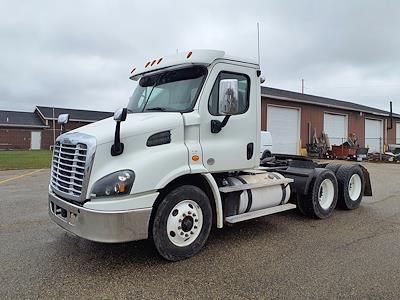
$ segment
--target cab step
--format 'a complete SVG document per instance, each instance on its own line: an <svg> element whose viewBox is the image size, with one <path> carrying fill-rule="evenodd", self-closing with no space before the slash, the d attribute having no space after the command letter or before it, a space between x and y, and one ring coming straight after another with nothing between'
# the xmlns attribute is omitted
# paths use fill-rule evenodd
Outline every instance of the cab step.
<svg viewBox="0 0 400 300"><path fill-rule="evenodd" d="M297 208L295 204L287 203L289 204L280 205L273 207L255 211L245 213L237 215L231 216L225 218L225 221L229 223L237 223L243 221L260 217L277 213Z"/></svg>

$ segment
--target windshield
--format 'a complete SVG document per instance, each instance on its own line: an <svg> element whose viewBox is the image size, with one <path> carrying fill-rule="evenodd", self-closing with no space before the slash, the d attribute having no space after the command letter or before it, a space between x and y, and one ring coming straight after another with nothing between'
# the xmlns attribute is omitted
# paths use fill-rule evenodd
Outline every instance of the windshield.
<svg viewBox="0 0 400 300"><path fill-rule="evenodd" d="M162 72L157 74L145 76L140 79L139 84L134 91L131 97L127 108L129 112L160 111L172 111L179 112L188 111L192 109L195 103L207 73L206 67L202 66L192 66L184 68Z"/></svg>

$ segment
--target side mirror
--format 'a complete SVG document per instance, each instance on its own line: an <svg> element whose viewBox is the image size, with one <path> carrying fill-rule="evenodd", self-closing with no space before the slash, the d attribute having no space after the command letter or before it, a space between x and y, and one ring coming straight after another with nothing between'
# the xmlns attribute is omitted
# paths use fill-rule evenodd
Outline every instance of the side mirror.
<svg viewBox="0 0 400 300"><path fill-rule="evenodd" d="M127 108L123 108L116 110L114 114L114 119L116 122L115 135L114 139L114 143L111 148L111 155L113 156L117 156L123 153L124 149L124 144L120 142L120 123L126 120L127 114Z"/></svg>
<svg viewBox="0 0 400 300"><path fill-rule="evenodd" d="M218 113L221 115L234 115L239 113L238 89L238 79L224 79L220 81L219 88L219 100Z"/></svg>
<svg viewBox="0 0 400 300"><path fill-rule="evenodd" d="M68 114L61 114L59 115L57 120L58 124L67 124L69 121L70 115Z"/></svg>
<svg viewBox="0 0 400 300"><path fill-rule="evenodd" d="M61 114L58 116L57 123L60 124L61 129L61 133L62 135L65 131L65 126L69 121L70 115L68 114Z"/></svg>
<svg viewBox="0 0 400 300"><path fill-rule="evenodd" d="M118 122L119 121L125 121L127 116L127 108L121 108L117 110L116 110L114 114L114 120Z"/></svg>

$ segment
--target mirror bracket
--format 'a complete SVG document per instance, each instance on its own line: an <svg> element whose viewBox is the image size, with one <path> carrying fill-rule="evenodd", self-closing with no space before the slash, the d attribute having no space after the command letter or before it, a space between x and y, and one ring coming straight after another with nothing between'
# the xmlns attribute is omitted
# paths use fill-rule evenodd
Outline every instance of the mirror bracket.
<svg viewBox="0 0 400 300"><path fill-rule="evenodd" d="M122 108L124 109L117 110L114 115L114 119L116 122L115 135L114 139L114 143L111 148L111 155L113 156L117 156L123 153L124 149L124 144L120 142L120 123L126 120L127 112L127 108Z"/></svg>
<svg viewBox="0 0 400 300"><path fill-rule="evenodd" d="M225 127L230 117L230 115L226 115L223 120L222 122L218 120L211 120L211 132L214 133L218 133L223 129L221 128Z"/></svg>

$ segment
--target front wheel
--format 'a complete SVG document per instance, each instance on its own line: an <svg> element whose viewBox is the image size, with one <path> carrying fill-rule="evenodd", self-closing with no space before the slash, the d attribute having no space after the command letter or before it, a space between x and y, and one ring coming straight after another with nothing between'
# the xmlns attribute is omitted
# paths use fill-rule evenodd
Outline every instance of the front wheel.
<svg viewBox="0 0 400 300"><path fill-rule="evenodd" d="M166 195L159 205L155 214L152 229L152 233L153 241L157 250L161 256L168 260L177 261L191 257L198 253L204 246L208 238L211 229L212 221L212 209L207 195L199 188L195 186L185 185L174 189Z"/></svg>

